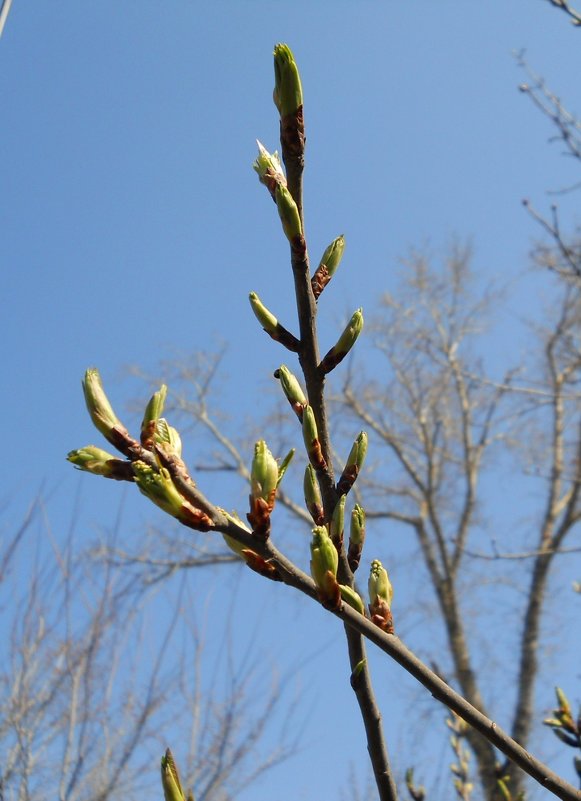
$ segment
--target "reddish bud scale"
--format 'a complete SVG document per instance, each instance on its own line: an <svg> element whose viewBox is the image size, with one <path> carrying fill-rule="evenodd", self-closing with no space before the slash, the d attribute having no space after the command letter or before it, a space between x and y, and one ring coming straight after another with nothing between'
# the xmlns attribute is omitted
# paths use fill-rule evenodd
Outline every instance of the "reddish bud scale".
<svg viewBox="0 0 581 801"><path fill-rule="evenodd" d="M276 493L276 488L270 494L268 500L259 497L249 496L250 511L247 515L247 519L251 526L253 535L262 541L266 541L269 537L271 528L270 519L270 514L273 510Z"/></svg>
<svg viewBox="0 0 581 801"><path fill-rule="evenodd" d="M184 525L197 531L206 532L214 528L214 524L210 517L203 511L194 507L186 501L182 506L180 511L176 517Z"/></svg>
<svg viewBox="0 0 581 801"><path fill-rule="evenodd" d="M348 350L340 351L333 347L324 357L320 364L320 370L324 376L325 375L332 371L345 357L349 351Z"/></svg>
<svg viewBox="0 0 581 801"><path fill-rule="evenodd" d="M337 484L337 490L339 494L347 494L355 483L359 472L359 468L356 464L346 465L346 466Z"/></svg>
<svg viewBox="0 0 581 801"><path fill-rule="evenodd" d="M331 276L325 264L320 264L311 279L311 286L315 300L319 300L318 299L326 286L331 280Z"/></svg>
<svg viewBox="0 0 581 801"><path fill-rule="evenodd" d="M274 565L255 552L250 549L242 549L241 553L248 567L265 578L276 581L282 581L282 579Z"/></svg>
<svg viewBox="0 0 581 801"><path fill-rule="evenodd" d="M362 543L352 543L350 540L349 544L347 557L350 568L352 572L355 572L359 566L363 548Z"/></svg>
<svg viewBox="0 0 581 801"><path fill-rule="evenodd" d="M288 167L289 155L302 169L304 166L304 153L306 140L304 123L303 106L301 105L296 111L280 118L280 137L283 159L288 172Z"/></svg>
<svg viewBox="0 0 581 801"><path fill-rule="evenodd" d="M371 621L386 633L390 634L394 634L394 630L393 617L390 609L387 603L384 599L378 597L373 604L369 604L369 609L371 616Z"/></svg>
<svg viewBox="0 0 581 801"><path fill-rule="evenodd" d="M278 342L292 352L298 353L300 349L300 341L290 332L279 323L278 322L275 331L267 331L273 340Z"/></svg>
<svg viewBox="0 0 581 801"><path fill-rule="evenodd" d="M340 587L336 578L330 570L325 573L323 586L317 586L317 592L319 600L325 608L331 611L337 611L341 605L341 594Z"/></svg>

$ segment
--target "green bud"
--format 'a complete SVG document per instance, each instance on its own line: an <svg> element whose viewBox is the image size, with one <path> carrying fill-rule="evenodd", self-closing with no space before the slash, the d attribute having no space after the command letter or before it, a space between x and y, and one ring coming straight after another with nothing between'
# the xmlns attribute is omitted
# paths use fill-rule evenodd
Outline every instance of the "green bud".
<svg viewBox="0 0 581 801"><path fill-rule="evenodd" d="M338 482L337 487L338 491L343 494L349 492L355 481L363 465L367 453L368 443L368 437L366 432L362 431L356 439L351 449L342 474Z"/></svg>
<svg viewBox="0 0 581 801"><path fill-rule="evenodd" d="M347 585L339 585L341 596L344 601L362 615L365 615L365 609L363 601L356 591Z"/></svg>
<svg viewBox="0 0 581 801"><path fill-rule="evenodd" d="M182 448L181 438L177 430L169 425L163 417L156 421L154 437L154 441L162 447L167 453L181 458Z"/></svg>
<svg viewBox="0 0 581 801"><path fill-rule="evenodd" d="M277 332L278 321L276 317L264 306L255 292L250 292L249 298L252 309L257 319L265 331L272 336L276 336Z"/></svg>
<svg viewBox="0 0 581 801"><path fill-rule="evenodd" d="M323 526L316 526L312 531L313 536L310 544L311 556L310 567L312 576L319 589L325 591L329 589L329 585L330 579L328 575L330 573L334 579L336 577L338 566L338 553L325 527Z"/></svg>
<svg viewBox="0 0 581 801"><path fill-rule="evenodd" d="M303 104L302 86L297 66L290 48L285 44L277 44L274 49L274 60L275 86L273 94L273 99L281 117L296 113Z"/></svg>
<svg viewBox="0 0 581 801"><path fill-rule="evenodd" d="M161 760L161 778L165 801L186 801L181 785L178 772L170 749L168 748Z"/></svg>
<svg viewBox="0 0 581 801"><path fill-rule="evenodd" d="M343 255L345 243L343 235L340 235L327 247L315 272L311 280L313 293L317 300L325 287L329 282L336 271L341 261Z"/></svg>
<svg viewBox="0 0 581 801"><path fill-rule="evenodd" d="M284 186L277 184L275 192L275 198L279 215L285 235L291 244L298 237L302 236L302 226L299 212L296 204L289 190Z"/></svg>
<svg viewBox="0 0 581 801"><path fill-rule="evenodd" d="M264 306L255 292L250 292L249 298L254 314L263 328L274 340L279 342L291 351L298 352L300 348L300 343L298 339L280 324L275 316Z"/></svg>
<svg viewBox="0 0 581 801"><path fill-rule="evenodd" d="M320 262L319 267L325 265L330 277L334 275L342 259L345 245L345 240L343 234L334 239L331 243L325 250Z"/></svg>
<svg viewBox="0 0 581 801"><path fill-rule="evenodd" d="M92 422L108 441L115 445L117 441L113 430L116 428L126 431L125 427L121 423L115 414L104 391L98 369L91 368L86 371L82 384L85 400Z"/></svg>
<svg viewBox="0 0 581 801"><path fill-rule="evenodd" d="M169 473L165 468L154 469L145 463L139 460L132 463L132 467L139 490L158 506L172 516L179 517L185 501L173 483Z"/></svg>
<svg viewBox="0 0 581 801"><path fill-rule="evenodd" d="M156 423L161 416L163 411L167 394L167 386L163 383L159 390L153 394L146 407L141 426L141 440L143 444L150 439Z"/></svg>
<svg viewBox="0 0 581 801"><path fill-rule="evenodd" d="M162 467L155 469L139 460L132 463L134 477L140 491L166 513L176 518L183 524L195 530L204 531L210 530L214 524L210 517L203 511L193 506L190 502L183 498L175 486L167 469Z"/></svg>
<svg viewBox="0 0 581 801"><path fill-rule="evenodd" d="M303 411L302 425L303 437L308 457L312 465L317 469L323 469L327 466L322 453L321 446L318 437L318 430L312 407L308 404Z"/></svg>
<svg viewBox="0 0 581 801"><path fill-rule="evenodd" d="M284 364L274 372L275 377L279 379L284 393L287 399L300 420L302 420L303 409L308 403L305 395L297 379Z"/></svg>
<svg viewBox="0 0 581 801"><path fill-rule="evenodd" d="M90 473L112 479L133 481L133 475L130 462L119 459L105 451L95 446L87 446L83 448L69 452L66 459L79 469Z"/></svg>
<svg viewBox="0 0 581 801"><path fill-rule="evenodd" d="M332 515L330 526L330 535L333 542L338 550L341 548L343 540L344 528L344 514L346 498L346 495L341 495L335 506Z"/></svg>
<svg viewBox="0 0 581 801"><path fill-rule="evenodd" d="M365 511L359 504L355 504L351 514L350 525L349 545L347 558L352 571L355 572L358 568L365 539Z"/></svg>
<svg viewBox="0 0 581 801"><path fill-rule="evenodd" d="M276 186L279 185L287 186L287 183L277 151L271 154L265 149L261 142L257 140L259 155L253 164L253 168L258 174L259 179L268 189L274 201L276 202Z"/></svg>
<svg viewBox="0 0 581 801"><path fill-rule="evenodd" d="M278 468L278 475L277 482L276 486L278 487L287 470L289 465L293 458L295 453L295 449L293 447L287 454L281 463Z"/></svg>
<svg viewBox="0 0 581 801"><path fill-rule="evenodd" d="M559 709L566 713L571 714L571 710L569 701L562 689L559 687L555 687L555 692Z"/></svg>
<svg viewBox="0 0 581 801"><path fill-rule="evenodd" d="M324 521L324 512L321 494L315 471L310 463L305 471L303 484L305 503L308 510L316 525L322 525Z"/></svg>
<svg viewBox="0 0 581 801"><path fill-rule="evenodd" d="M370 603L372 607L379 599L385 601L390 608L393 595L393 589L388 576L387 572L379 560L372 560L368 584L368 588Z"/></svg>
<svg viewBox="0 0 581 801"><path fill-rule="evenodd" d="M365 524L366 518L364 509L359 504L355 504L351 514L350 537L350 542L357 544L363 544L365 537Z"/></svg>
<svg viewBox="0 0 581 801"><path fill-rule="evenodd" d="M363 316L362 309L358 308L354 313L338 340L331 350L326 354L321 363L321 369L324 374L328 373L332 370L344 359L355 343L363 328Z"/></svg>
<svg viewBox="0 0 581 801"><path fill-rule="evenodd" d="M260 440L255 444L254 453L251 470L251 481L252 495L255 499L259 497L266 501L271 501L278 482L278 465L267 446L264 440Z"/></svg>

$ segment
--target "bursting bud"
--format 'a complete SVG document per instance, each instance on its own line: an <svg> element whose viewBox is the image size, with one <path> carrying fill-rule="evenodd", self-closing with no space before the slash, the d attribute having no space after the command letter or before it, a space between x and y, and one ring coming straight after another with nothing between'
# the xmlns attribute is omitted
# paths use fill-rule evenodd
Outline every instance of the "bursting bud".
<svg viewBox="0 0 581 801"><path fill-rule="evenodd" d="M318 437L318 431L312 407L308 405L304 408L302 421L303 437L309 460L315 469L326 469L326 462L323 456L320 443Z"/></svg>
<svg viewBox="0 0 581 801"><path fill-rule="evenodd" d="M371 567L368 583L368 589L370 602L369 606L372 622L387 633L394 634L393 620L391 612L391 603L393 594L393 590L387 572L379 560L372 560Z"/></svg>
<svg viewBox="0 0 581 801"><path fill-rule="evenodd" d="M354 345L362 330L364 321L363 318L362 307L355 311L336 344L330 349L321 362L321 369L324 374L328 373L336 367L345 357Z"/></svg>
<svg viewBox="0 0 581 801"><path fill-rule="evenodd" d="M289 190L284 186L277 184L275 192L275 198L279 215L281 220L284 232L291 245L297 238L302 236L302 226L299 212L296 204Z"/></svg>
<svg viewBox="0 0 581 801"><path fill-rule="evenodd" d="M141 425L141 442L146 448L151 442L156 424L163 412L164 407L167 394L167 386L163 383L159 390L153 394L146 407Z"/></svg>
<svg viewBox="0 0 581 801"><path fill-rule="evenodd" d="M130 462L119 459L105 451L95 446L87 446L83 448L69 452L66 459L81 470L108 478L119 480L134 480Z"/></svg>
<svg viewBox="0 0 581 801"><path fill-rule="evenodd" d="M365 537L365 529L366 518L364 509L359 504L355 504L351 514L348 556L347 556L350 568L354 572L358 569Z"/></svg>
<svg viewBox="0 0 581 801"><path fill-rule="evenodd" d="M377 600L384 600L390 607L393 595L393 589L389 579L387 571L379 560L372 560L370 574L368 584L368 588L370 604L374 604Z"/></svg>
<svg viewBox="0 0 581 801"><path fill-rule="evenodd" d="M320 599L323 603L336 608L340 601L340 590L336 578L338 566L338 554L325 526L316 526L312 532L312 538L310 546L311 554L310 568L312 577L317 586Z"/></svg>
<svg viewBox="0 0 581 801"><path fill-rule="evenodd" d="M298 418L302 421L303 410L308 402L298 380L284 364L274 372L274 376L280 380L281 386L286 397L296 414Z"/></svg>
<svg viewBox="0 0 581 801"><path fill-rule="evenodd" d="M367 433L362 430L356 439L351 449L343 471L337 485L338 491L342 494L347 494L352 487L362 467L367 453L368 441Z"/></svg>
<svg viewBox="0 0 581 801"><path fill-rule="evenodd" d="M258 173L259 181L267 187L274 201L276 202L276 189L277 185L282 185L286 187L287 183L277 151L271 154L266 149L258 139L257 142L259 154L252 167Z"/></svg>
<svg viewBox="0 0 581 801"><path fill-rule="evenodd" d="M337 502L334 508L330 524L330 535L332 540L338 551L341 549L343 541L344 525L344 515L346 495L342 495Z"/></svg>
<svg viewBox="0 0 581 801"><path fill-rule="evenodd" d="M170 749L168 748L161 760L161 778L165 801L186 801L181 785L178 772Z"/></svg>
<svg viewBox="0 0 581 801"><path fill-rule="evenodd" d="M178 519L183 525L199 531L207 531L213 527L213 521L205 512L193 506L190 502L183 498L175 486L167 469L162 467L155 469L139 460L132 463L134 479L138 486L139 490L155 504L168 514Z"/></svg>
<svg viewBox="0 0 581 801"><path fill-rule="evenodd" d="M314 522L317 526L322 525L324 521L324 512L321 494L315 471L310 463L305 471L303 486L305 502L307 508Z"/></svg>
<svg viewBox="0 0 581 801"><path fill-rule="evenodd" d="M164 417L156 421L154 437L154 442L159 445L168 454L181 458L182 448L181 438L177 430L168 424Z"/></svg>
<svg viewBox="0 0 581 801"><path fill-rule="evenodd" d="M285 44L277 44L274 49L274 61L275 83L273 99L281 117L296 113L303 104L302 86L297 66L290 48Z"/></svg>
<svg viewBox="0 0 581 801"><path fill-rule="evenodd" d="M278 465L267 446L265 440L260 440L255 444L254 453L251 470L251 483L252 495L255 499L259 497L266 501L270 501L275 491L278 481Z"/></svg>
<svg viewBox="0 0 581 801"><path fill-rule="evenodd" d="M312 288L315 299L319 297L325 287L329 282L336 271L341 261L343 255L345 243L344 236L340 235L327 247L315 272L311 280Z"/></svg>
<svg viewBox="0 0 581 801"><path fill-rule="evenodd" d="M98 369L91 368L86 371L82 384L86 404L92 421L95 426L111 444L116 445L118 441L115 435L114 429L119 429L124 432L127 431L116 416L104 391Z"/></svg>

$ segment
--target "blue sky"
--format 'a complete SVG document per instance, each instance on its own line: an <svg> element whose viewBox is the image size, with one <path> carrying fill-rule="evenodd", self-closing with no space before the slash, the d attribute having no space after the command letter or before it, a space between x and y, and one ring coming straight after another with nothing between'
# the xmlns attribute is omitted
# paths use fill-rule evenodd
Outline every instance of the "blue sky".
<svg viewBox="0 0 581 801"><path fill-rule="evenodd" d="M250 313L246 294L255 289L280 318L292 325L293 297L286 242L280 233L273 204L251 169L257 136L270 150L277 148L278 125L272 100L272 44L284 40L293 48L303 79L308 144L305 183L306 228L314 260L339 232L347 237L346 258L321 311L321 339L330 345L348 314L361 305L370 312L383 291L394 288L398 259L413 245L445 246L455 234L473 239L476 270L487 280L511 281L521 276L538 229L520 203L528 196L543 210L550 202L545 191L572 183L569 162L548 141L550 126L516 89L522 78L512 52L525 48L529 62L573 108L578 101L579 32L541 0L373 2L125 2L14 2L0 46L0 150L4 437L5 467L2 497L9 527L42 486L49 497L48 513L56 532L69 526L75 497L82 497L75 527L87 537L116 520L120 488L75 473L63 458L68 450L95 440L81 399L80 380L86 366L97 365L119 410L143 388L126 378L127 365L136 364L153 373L162 359L227 345L221 380L221 406L236 402L241 417L257 426L270 405L268 376L281 358ZM312 729L318 759L301 754L282 774L288 797L311 798L339 787L351 753L349 737L319 745L325 731ZM524 289L503 322L505 335L521 343L515 320L538 300ZM156 515L139 497L125 497L125 524L134 530ZM275 600L273 617L289 615L299 629L316 613ZM563 222L575 222L575 195L562 200ZM300 647L300 640L291 635L271 647L283 654ZM256 801L273 796L265 783L247 795ZM388 723L396 752L402 740L397 723ZM315 717L327 701L323 681L314 710ZM386 681L395 681L400 669L386 665ZM300 673L305 685L310 682L308 664ZM255 578L243 577L244 587L255 587ZM416 691L403 680L409 698ZM316 671L327 670L317 656Z"/></svg>

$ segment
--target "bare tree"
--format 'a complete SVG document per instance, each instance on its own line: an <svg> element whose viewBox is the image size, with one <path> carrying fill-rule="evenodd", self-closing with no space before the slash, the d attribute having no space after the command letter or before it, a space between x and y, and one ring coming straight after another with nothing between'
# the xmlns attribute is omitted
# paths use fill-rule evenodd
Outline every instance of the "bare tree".
<svg viewBox="0 0 581 801"><path fill-rule="evenodd" d="M189 745L179 750L190 781L196 781L201 797L226 800L293 751L283 738L257 763L253 753L282 694L275 681L265 693L265 676L256 687L252 665L228 669L225 694L214 680L208 680L200 657L205 642L189 618L184 622L182 609L187 598L187 582L181 581L174 613L156 638L152 639L142 613L155 602L138 577L74 548L72 532L63 539L43 521L44 505L38 498L15 534L5 536L0 545L0 606L3 618L2 668L0 672L0 741L2 748L1 788L4 801L20 801L48 797L71 801L104 801L115 798L141 798L152 767L169 736ZM176 632L181 629L179 649L174 643Z"/></svg>

